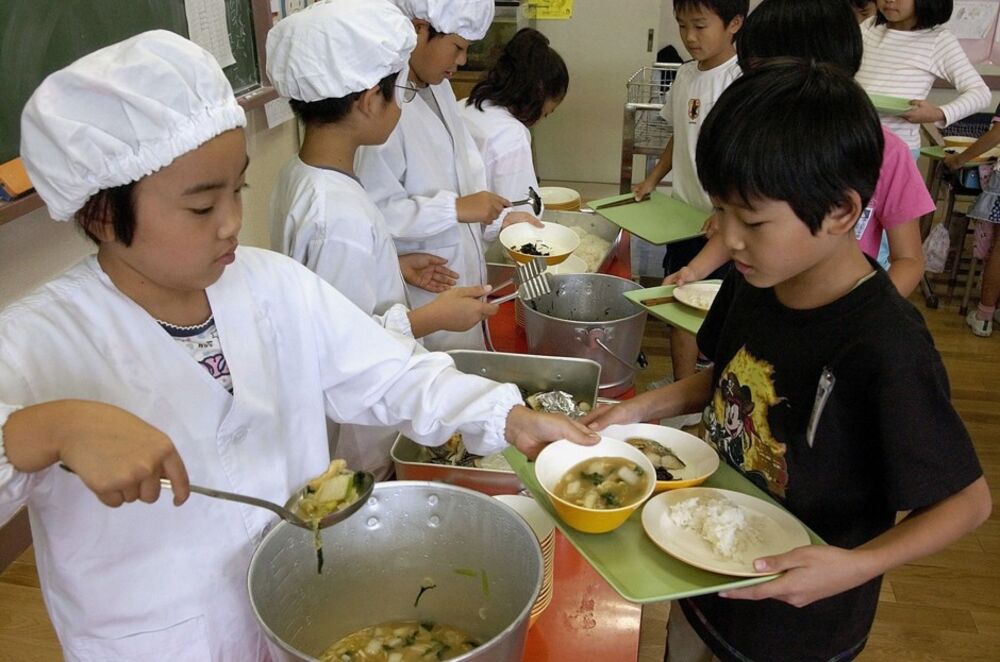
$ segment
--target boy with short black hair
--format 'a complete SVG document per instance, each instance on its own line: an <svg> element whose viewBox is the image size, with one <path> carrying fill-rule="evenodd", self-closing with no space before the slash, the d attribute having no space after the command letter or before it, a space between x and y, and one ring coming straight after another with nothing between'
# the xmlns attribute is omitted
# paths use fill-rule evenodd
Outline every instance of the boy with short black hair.
<svg viewBox="0 0 1000 662"><path fill-rule="evenodd" d="M748 0L674 0L673 7L684 45L694 60L681 66L678 70L660 114L673 125L673 134L653 169L643 182L633 187L637 199L649 194L669 172L673 173L672 196L707 212L712 208L710 200L698 181L695 152L700 127L719 96L740 73L733 41L748 12ZM695 373L698 349L693 335L676 327L671 327L670 344L673 378L679 380ZM707 241L703 236L668 244L663 263L666 277L676 273L698 254ZM697 418L688 416L669 422L677 427L696 424ZM708 278L723 278L728 269L727 265L710 274Z"/></svg>
<svg viewBox="0 0 1000 662"><path fill-rule="evenodd" d="M698 344L715 368L588 417L592 428L703 409L708 438L727 462L779 501L827 542L753 561L756 571L784 574L762 585L683 600L670 616L667 660L850 660L862 651L874 618L883 572L934 553L980 525L989 515L992 500L969 436L950 402L947 375L919 312L899 295L884 272L860 251L853 229L878 180L883 139L876 114L862 89L834 66L777 58L752 69L723 93L706 121L698 144L699 176L714 201L722 235L735 263L698 335ZM897 512L911 512L894 526Z"/></svg>

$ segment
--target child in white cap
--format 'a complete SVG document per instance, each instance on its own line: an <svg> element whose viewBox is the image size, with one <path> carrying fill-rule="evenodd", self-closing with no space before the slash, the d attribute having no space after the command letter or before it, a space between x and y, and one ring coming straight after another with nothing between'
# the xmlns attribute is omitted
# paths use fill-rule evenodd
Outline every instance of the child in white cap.
<svg viewBox="0 0 1000 662"><path fill-rule="evenodd" d="M388 0L341 0L331 3L318 3L279 22L267 35L268 76L280 95L290 98L291 107L306 127L300 152L283 167L272 193L270 209L273 248L308 266L363 310L392 330L419 338L439 330L466 331L498 308L481 300L490 290L480 285L450 289L418 308L408 310L406 288L399 264L411 259L445 261L429 254L414 254L399 258L383 217L353 172L355 153L360 145L384 143L400 118L401 106L415 93L406 76L406 63L416 41L412 23ZM396 434L392 429L342 425L335 453L355 468L368 470L383 478L391 472L389 450Z"/></svg>
<svg viewBox="0 0 1000 662"><path fill-rule="evenodd" d="M486 283L484 246L494 239L503 225L520 221L538 222L526 212L505 213L509 200L488 191L484 161L462 118L460 109L448 80L466 60L468 45L484 36L494 16L493 0L392 0L411 21L416 33L416 44L409 61L409 84L416 89L416 98L403 106L400 122L384 144L359 148L355 165L361 183L382 212L400 254L416 252L429 253L447 260L448 267L458 273L457 284L467 286ZM428 349L484 349L482 329L477 325L464 332L444 331L430 334L423 341ZM409 285L410 304L420 306L433 299L431 293Z"/></svg>
<svg viewBox="0 0 1000 662"><path fill-rule="evenodd" d="M423 352L413 340L387 331L307 268L275 252L237 247L246 167L245 118L222 71L209 53L176 34L154 30L97 51L46 78L23 109L21 154L33 183L56 220L75 219L98 244L98 253L0 313L0 402L16 403L78 398L99 400L133 413L170 437L194 483L281 502L329 463L325 420L396 427L423 443L440 444L459 429L473 452L491 453L511 442L532 455L548 440L565 436L586 444L594 439L568 419L528 411L514 387L458 373L446 355ZM113 448L95 443L75 476L52 465L67 458L67 443L49 451L42 462L24 463L26 441L20 434L0 458L0 522L27 504L44 597L67 660L268 660L271 652L251 613L245 584L248 559L274 517L267 510L198 497L179 509L157 500L165 459L148 454L140 437ZM121 500L157 501L148 506L104 507L86 488L107 473L126 478Z"/></svg>

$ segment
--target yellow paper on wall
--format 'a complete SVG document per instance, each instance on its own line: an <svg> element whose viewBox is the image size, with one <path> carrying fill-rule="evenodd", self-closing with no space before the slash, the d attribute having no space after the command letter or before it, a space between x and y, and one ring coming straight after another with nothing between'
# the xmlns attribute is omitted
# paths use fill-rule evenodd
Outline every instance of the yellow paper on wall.
<svg viewBox="0 0 1000 662"><path fill-rule="evenodd" d="M32 189L32 185L24 168L20 158L16 158L1 165L0 166L0 183L11 197L17 197L27 192Z"/></svg>
<svg viewBox="0 0 1000 662"><path fill-rule="evenodd" d="M566 20L572 18L574 0L528 0L522 6L525 17L529 19L556 20Z"/></svg>

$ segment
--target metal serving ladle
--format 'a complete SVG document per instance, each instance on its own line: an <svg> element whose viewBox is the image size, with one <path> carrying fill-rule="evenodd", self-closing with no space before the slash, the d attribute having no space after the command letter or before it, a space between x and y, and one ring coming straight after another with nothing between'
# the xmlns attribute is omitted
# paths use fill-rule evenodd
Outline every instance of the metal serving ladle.
<svg viewBox="0 0 1000 662"><path fill-rule="evenodd" d="M284 520L296 526L311 530L313 526L297 514L299 503L307 494L307 487L303 487L292 495L283 507L264 499L214 489L191 484L188 489L192 492L215 498L242 503L270 510ZM375 481L374 475L369 472L354 472L361 478L355 477L358 498L343 509L328 514L319 521L317 528L322 529L344 520L361 508L367 501L373 490ZM163 488L174 490L170 479L161 478L160 483ZM76 473L64 464L60 463L59 467L70 473Z"/></svg>
<svg viewBox="0 0 1000 662"><path fill-rule="evenodd" d="M192 492L215 498L242 503L270 510L284 520L296 526L310 530L314 529L311 523L303 519L297 514L299 503L307 494L307 488L303 487L292 495L283 507L273 502L258 498L191 484L188 489ZM323 529L346 519L359 509L366 503L373 490L375 480L373 474L366 472L354 472L361 477L356 479L357 483L358 498L346 507L325 516L319 521L317 528ZM161 486L173 490L172 482L167 479L160 479Z"/></svg>
<svg viewBox="0 0 1000 662"><path fill-rule="evenodd" d="M542 207L542 201L538 193L534 188L529 186L528 197L522 200L514 201L510 202L511 207L527 204L532 206L533 213L537 216L541 213Z"/></svg>

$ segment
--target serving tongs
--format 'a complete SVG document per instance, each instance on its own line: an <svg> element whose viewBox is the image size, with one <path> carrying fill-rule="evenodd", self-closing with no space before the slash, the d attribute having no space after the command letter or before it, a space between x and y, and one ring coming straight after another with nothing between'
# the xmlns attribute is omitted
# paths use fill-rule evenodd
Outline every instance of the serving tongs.
<svg viewBox="0 0 1000 662"><path fill-rule="evenodd" d="M525 263L517 263L515 270L515 277L495 288L499 290L515 282L517 286L514 292L491 301L491 303L498 305L519 297L522 301L531 301L551 292L551 287L546 270L548 266L544 256L538 256Z"/></svg>
<svg viewBox="0 0 1000 662"><path fill-rule="evenodd" d="M299 503L307 494L308 487L304 487L293 494L283 507L273 502L259 498L191 484L189 488L191 492L211 497L268 509L290 524L310 530L314 529L313 524L297 515ZM368 472L355 472L355 485L358 495L356 500L342 509L332 512L321 518L315 528L322 529L342 521L349 517L366 503L373 490L375 481L374 475ZM160 482L162 488L173 490L172 481L161 477ZM61 468L71 473L75 473L66 465L60 464Z"/></svg>
<svg viewBox="0 0 1000 662"><path fill-rule="evenodd" d="M537 216L541 213L542 207L542 201L538 193L534 188L529 186L527 198L520 200L511 202L509 206L514 207L527 204L531 205L534 215Z"/></svg>

